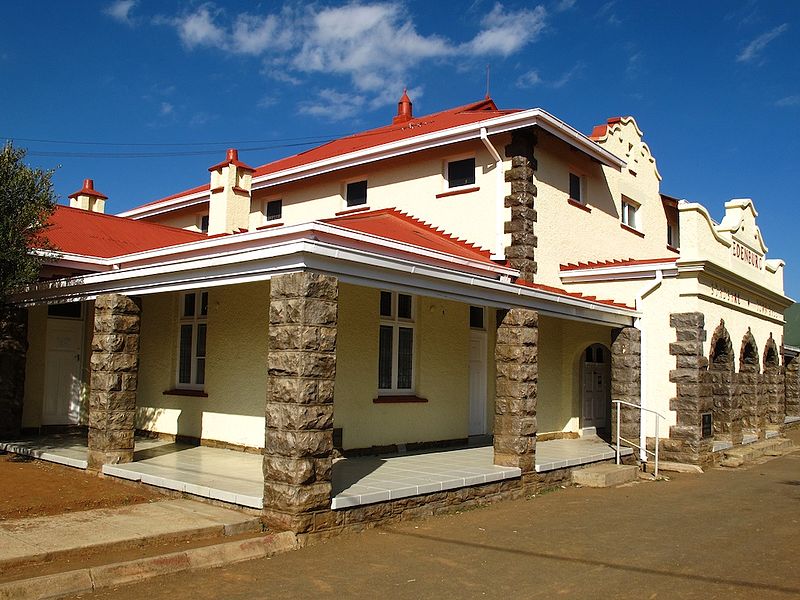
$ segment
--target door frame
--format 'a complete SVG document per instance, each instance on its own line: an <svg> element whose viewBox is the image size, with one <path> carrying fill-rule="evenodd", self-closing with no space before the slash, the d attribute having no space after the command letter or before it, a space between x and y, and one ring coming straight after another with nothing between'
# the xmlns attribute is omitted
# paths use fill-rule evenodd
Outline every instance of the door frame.
<svg viewBox="0 0 800 600"><path fill-rule="evenodd" d="M46 407L48 388L48 372L50 356L49 338L51 330L51 323L62 323L67 322L75 324L79 331L79 346L78 369L79 385L82 390L84 379L84 367L86 352L86 312L84 303L80 303L80 318L59 316L47 315L45 332L44 369L43 375L44 381L42 401L41 425L75 425L80 424L80 417L71 417L70 407L62 407L65 411L60 414L47 414Z"/></svg>
<svg viewBox="0 0 800 600"><path fill-rule="evenodd" d="M611 380L610 350L603 343L594 343L585 347L581 354L580 367L580 424L581 430L589 429L606 428L610 427L611 411L610 393L611 387ZM585 385L585 380L587 372L587 368L590 364L594 373L599 366L602 370L601 373L605 381L605 396L602 402L604 413L604 418L602 423L598 423L596 418L593 418L591 423L587 423L585 419L586 392ZM599 362L595 360L591 361L587 361L587 351L591 349L595 354L597 349L602 349L603 361ZM595 398L594 403L596 408L597 403Z"/></svg>
<svg viewBox="0 0 800 600"><path fill-rule="evenodd" d="M468 425L468 436L485 435L488 433L488 419L487 415L488 405L488 359L487 340L488 336L486 330L470 329L469 345L468 378L469 382L468 389L469 412ZM483 388L481 396L475 404L473 400L472 371L472 347L473 341L479 341L481 352L481 366L483 377ZM478 417L475 429L472 428L476 417Z"/></svg>

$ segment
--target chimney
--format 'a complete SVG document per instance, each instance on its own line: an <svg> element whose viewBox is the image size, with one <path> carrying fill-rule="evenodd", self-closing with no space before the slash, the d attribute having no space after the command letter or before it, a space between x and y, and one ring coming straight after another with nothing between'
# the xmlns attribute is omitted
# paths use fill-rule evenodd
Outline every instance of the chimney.
<svg viewBox="0 0 800 600"><path fill-rule="evenodd" d="M84 179L83 188L68 196L70 200L70 207L85 210L92 212L104 213L105 203L108 197L94 189L93 179Z"/></svg>
<svg viewBox="0 0 800 600"><path fill-rule="evenodd" d="M209 226L208 235L214 235L225 233L231 233L244 229L249 229L252 176L254 169L239 160L238 151L232 148L227 150L226 157L224 161L209 168L210 174Z"/></svg>
<svg viewBox="0 0 800 600"><path fill-rule="evenodd" d="M393 119L392 124L399 124L407 122L413 118L412 103L407 94L407 90L404 88L403 94L398 104L398 110L397 114Z"/></svg>

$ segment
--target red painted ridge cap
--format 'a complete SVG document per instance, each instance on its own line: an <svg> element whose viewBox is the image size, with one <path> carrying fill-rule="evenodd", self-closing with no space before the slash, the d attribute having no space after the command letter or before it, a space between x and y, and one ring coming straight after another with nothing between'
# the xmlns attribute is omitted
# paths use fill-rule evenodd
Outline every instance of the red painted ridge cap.
<svg viewBox="0 0 800 600"><path fill-rule="evenodd" d="M666 258L642 259L635 259L631 258L625 259L616 259L600 261L594 261L560 264L560 271L566 271L583 270L616 267L667 263L676 261L674 257L664 257Z"/></svg>
<svg viewBox="0 0 800 600"><path fill-rule="evenodd" d="M598 299L593 296L585 296L579 292L570 292L564 289L542 284L535 283L519 278L515 282L519 286L545 291L559 295L573 298L588 302L632 310L636 308L623 303L608 299Z"/></svg>

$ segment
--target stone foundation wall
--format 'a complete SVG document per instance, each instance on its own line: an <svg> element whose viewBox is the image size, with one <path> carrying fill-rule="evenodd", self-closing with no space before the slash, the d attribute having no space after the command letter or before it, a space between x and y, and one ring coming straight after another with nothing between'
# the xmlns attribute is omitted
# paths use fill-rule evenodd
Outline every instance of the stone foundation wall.
<svg viewBox="0 0 800 600"><path fill-rule="evenodd" d="M535 205L537 189L533 182L533 176L537 166L534 156L534 148L537 142L535 134L528 130L515 130L512 134L512 142L505 147L506 157L511 159L511 166L505 173L505 181L511 183L511 194L505 197L505 207L511 209L511 220L505 223L505 233L511 235L511 245L505 248L505 254L511 267L520 270L520 278L532 282L537 271L537 265L535 261L535 252L538 244L534 229L534 225L537 220Z"/></svg>
<svg viewBox="0 0 800 600"><path fill-rule="evenodd" d="M94 327L92 346L89 406L88 457L88 469L98 470L106 463L112 464L129 462L133 459L136 402L136 394L138 385L140 308L131 298L117 294L99 295L95 302Z"/></svg>
<svg viewBox="0 0 800 600"><path fill-rule="evenodd" d="M612 441L616 440L617 430L617 405L612 402L617 400L641 406L641 331L633 327L612 330L611 361L611 397L612 403L611 422ZM633 407L620 405L619 413L621 436L638 444L640 434L641 418L641 411Z"/></svg>
<svg viewBox="0 0 800 600"><path fill-rule="evenodd" d="M784 370L785 408L785 412L787 416L800 416L800 356L791 359L786 362Z"/></svg>
<svg viewBox="0 0 800 600"><path fill-rule="evenodd" d="M26 355L28 347L27 336L27 309L1 305L0 310L0 436L16 436L21 433L26 361Z"/></svg>
<svg viewBox="0 0 800 600"><path fill-rule="evenodd" d="M703 314L698 312L692 313L674 313L670 315L670 324L676 331L676 342L670 343L669 350L676 360L676 369L670 372L670 380L676 384L676 397L670 400L670 409L676 412L676 425L670 427L670 437L661 441L661 456L664 460L705 466L711 462L712 438L702 439L701 414L713 411L712 382L707 369L708 361L703 355L703 343L706 338Z"/></svg>
<svg viewBox="0 0 800 600"><path fill-rule="evenodd" d="M333 443L333 410L338 310L338 279L330 276L304 272L275 277L271 279L267 400L265 409L264 490L264 522L275 530L290 530L300 533L315 530L318 513L328 513L331 496L331 478Z"/></svg>
<svg viewBox="0 0 800 600"><path fill-rule="evenodd" d="M496 371L496 388L494 434L494 465L519 467L524 474L535 470L535 453L537 426L536 416L538 379L538 312L530 310L514 308L501 315L502 319L498 328L495 349Z"/></svg>

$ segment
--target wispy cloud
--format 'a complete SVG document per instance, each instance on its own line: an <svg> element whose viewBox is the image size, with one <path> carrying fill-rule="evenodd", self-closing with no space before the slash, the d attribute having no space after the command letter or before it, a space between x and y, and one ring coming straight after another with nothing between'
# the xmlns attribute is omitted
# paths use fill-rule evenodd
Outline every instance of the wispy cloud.
<svg viewBox="0 0 800 600"><path fill-rule="evenodd" d="M497 1L477 22L475 35L466 41L457 41L444 35L419 32L407 6L399 1L357 2L329 7L289 5L268 14L231 13L210 2L194 6L181 14L154 18L154 23L173 27L186 50L212 48L235 54L259 57L263 60L262 74L278 81L296 84L319 73L347 79L356 94L348 94L348 101L338 98L330 83L314 98L302 103L300 110L309 115L323 114L318 108L335 104L344 112L354 112L396 101L397 89L408 84L411 71L428 62L512 56L537 39L547 26L547 10L542 6L512 10ZM335 101L346 102L346 109Z"/></svg>
<svg viewBox="0 0 800 600"><path fill-rule="evenodd" d="M324 89L317 93L315 98L301 102L299 106L299 113L317 117L322 117L333 121L337 121L354 118L363 109L366 101L363 95L342 93L332 89Z"/></svg>
<svg viewBox="0 0 800 600"><path fill-rule="evenodd" d="M570 69L557 78L552 80L542 78L538 70L531 70L524 73L517 79L516 84L518 88L530 88L540 86L556 89L562 88L579 75L585 66L583 62L578 62Z"/></svg>
<svg viewBox="0 0 800 600"><path fill-rule="evenodd" d="M159 113L163 116L172 115L174 111L174 104L167 102L161 102Z"/></svg>
<svg viewBox="0 0 800 600"><path fill-rule="evenodd" d="M537 70L530 70L521 75L517 80L516 85L521 88L527 88L534 87L542 83L543 83L542 79Z"/></svg>
<svg viewBox="0 0 800 600"><path fill-rule="evenodd" d="M621 19L617 15L615 11L617 0L611 0L601 5L596 13L596 17L600 19L604 19L608 24L616 26L622 23Z"/></svg>
<svg viewBox="0 0 800 600"><path fill-rule="evenodd" d="M553 8L555 12L564 12L572 9L575 5L577 0L560 0L556 2Z"/></svg>
<svg viewBox="0 0 800 600"><path fill-rule="evenodd" d="M774 102L775 106L781 107L785 107L800 106L800 95L789 95Z"/></svg>
<svg viewBox="0 0 800 600"><path fill-rule="evenodd" d="M766 47L770 43L788 30L789 26L787 23L784 23L757 37L748 44L740 53L737 57L737 62L751 62L758 58Z"/></svg>
<svg viewBox="0 0 800 600"><path fill-rule="evenodd" d="M104 13L117 21L130 26L134 25L134 21L131 12L139 0L116 0L104 9Z"/></svg>

